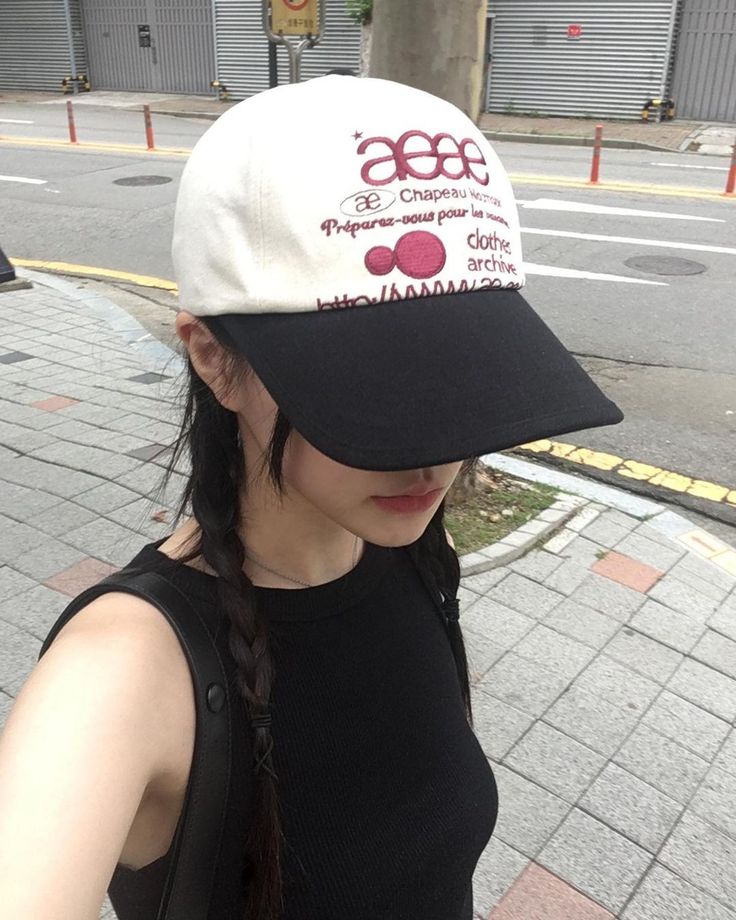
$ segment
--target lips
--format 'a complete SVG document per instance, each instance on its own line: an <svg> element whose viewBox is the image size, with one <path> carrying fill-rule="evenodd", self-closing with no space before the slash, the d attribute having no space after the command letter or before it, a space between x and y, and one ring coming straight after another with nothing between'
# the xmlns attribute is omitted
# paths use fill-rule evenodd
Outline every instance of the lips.
<svg viewBox="0 0 736 920"><path fill-rule="evenodd" d="M373 497L373 501L384 510L402 513L414 513L426 511L434 505L440 498L443 490L440 488L432 490L421 495L406 495L390 497Z"/></svg>

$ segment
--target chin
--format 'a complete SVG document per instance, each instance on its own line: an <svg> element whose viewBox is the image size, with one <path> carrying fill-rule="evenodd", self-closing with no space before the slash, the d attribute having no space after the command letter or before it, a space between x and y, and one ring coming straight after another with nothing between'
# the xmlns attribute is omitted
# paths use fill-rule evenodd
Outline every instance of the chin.
<svg viewBox="0 0 736 920"><path fill-rule="evenodd" d="M418 540L425 531L429 524L432 516L428 515L423 521L417 519L404 521L398 520L389 526L377 527L371 532L362 535L365 540L379 546L387 547L399 547L411 544Z"/></svg>

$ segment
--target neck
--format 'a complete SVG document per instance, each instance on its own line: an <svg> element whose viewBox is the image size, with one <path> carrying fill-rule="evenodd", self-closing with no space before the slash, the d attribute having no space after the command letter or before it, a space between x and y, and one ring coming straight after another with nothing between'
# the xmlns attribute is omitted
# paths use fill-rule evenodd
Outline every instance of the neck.
<svg viewBox="0 0 736 920"><path fill-rule="evenodd" d="M251 488L246 498L242 499L239 533L246 554L243 569L253 583L260 586L297 589L304 586L317 586L337 579L348 573L362 556L364 541L326 516L300 495L286 489L282 500L277 499L270 490Z"/></svg>

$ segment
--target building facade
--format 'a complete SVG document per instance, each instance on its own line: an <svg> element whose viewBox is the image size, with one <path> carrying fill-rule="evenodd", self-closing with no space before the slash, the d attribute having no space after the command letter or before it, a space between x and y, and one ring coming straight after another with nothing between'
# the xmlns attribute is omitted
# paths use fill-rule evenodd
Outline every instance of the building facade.
<svg viewBox="0 0 736 920"><path fill-rule="evenodd" d="M486 107L489 112L637 119L647 99L672 96L679 117L707 121L736 121L736 0L488 0L486 43ZM85 73L93 89L212 95L211 80L220 79L234 100L244 98L268 87L268 45L261 26L261 0L0 0L0 89L60 90L62 78ZM359 70L361 30L347 15L345 0L326 0L326 34L321 44L303 55L303 78L311 78L336 67ZM278 49L279 82L288 81L288 62L283 48Z"/></svg>
<svg viewBox="0 0 736 920"><path fill-rule="evenodd" d="M268 44L262 28L262 5L260 0L0 0L0 89L60 90L63 78L86 73L94 90L213 95L211 81L219 78L233 98L239 100L269 87ZM325 0L326 27L324 39L314 49L305 51L302 61L302 78L313 77L340 66L358 71L360 58L360 28L347 16L344 0ZM278 49L279 82L288 82L288 60L283 48Z"/></svg>
<svg viewBox="0 0 736 920"><path fill-rule="evenodd" d="M490 61L487 68L487 110L496 113L525 113L585 117L639 118L642 107L651 98L672 96L679 117L709 121L736 121L736 0L489 0L486 45Z"/></svg>

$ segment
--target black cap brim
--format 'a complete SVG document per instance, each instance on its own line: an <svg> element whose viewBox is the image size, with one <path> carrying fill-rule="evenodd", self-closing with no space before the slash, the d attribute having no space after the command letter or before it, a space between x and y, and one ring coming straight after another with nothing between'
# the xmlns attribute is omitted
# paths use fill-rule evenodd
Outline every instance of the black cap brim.
<svg viewBox="0 0 736 920"><path fill-rule="evenodd" d="M419 469L488 454L528 442L583 429L616 424L624 418L620 409L608 399L517 290L495 290L447 295L314 312L231 314L206 319L216 334L244 355L294 428L318 450L346 466L377 471Z"/></svg>

